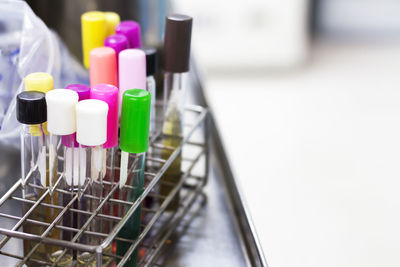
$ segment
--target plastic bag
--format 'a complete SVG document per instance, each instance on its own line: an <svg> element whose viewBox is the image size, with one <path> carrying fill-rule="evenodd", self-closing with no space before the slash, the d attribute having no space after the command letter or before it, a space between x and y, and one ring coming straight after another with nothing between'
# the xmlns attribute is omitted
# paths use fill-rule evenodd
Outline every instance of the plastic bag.
<svg viewBox="0 0 400 267"><path fill-rule="evenodd" d="M33 12L25 2L17 0L5 0L0 2L0 102L0 141L6 141L13 144L18 144L19 131L21 126L16 119L15 108L15 98L18 93L24 90L24 77L33 72L48 72L54 77L54 88L62 88L68 84L73 83L79 83L88 84L88 73L75 59L71 57L68 51L55 33L49 30L46 26Z"/></svg>

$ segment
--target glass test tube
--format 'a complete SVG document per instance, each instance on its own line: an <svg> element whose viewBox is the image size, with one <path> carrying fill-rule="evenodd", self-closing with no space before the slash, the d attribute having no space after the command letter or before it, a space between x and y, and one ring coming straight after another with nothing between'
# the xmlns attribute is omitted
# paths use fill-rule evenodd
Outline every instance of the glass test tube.
<svg viewBox="0 0 400 267"><path fill-rule="evenodd" d="M70 191L70 194L66 193L62 194L62 200L63 206L68 205L76 193L77 194L81 194L85 176L80 179L79 172L79 168L80 162L86 162L86 158L80 158L79 151L79 145L76 140L76 133L68 135L61 136L61 141L64 148L64 178L60 187L66 191ZM78 224L82 225L87 218L81 213L68 210L64 215L62 221L63 226L78 229ZM80 101L90 98L90 87L82 84L72 84L65 87L65 89L71 90L77 93ZM68 251L58 263L65 266L72 265L72 262L77 258L76 251ZM66 230L62 230L62 240L71 241L76 232ZM85 201L79 200L81 201L76 201L71 205L75 209L85 209Z"/></svg>
<svg viewBox="0 0 400 267"><path fill-rule="evenodd" d="M78 102L79 96L75 91L63 89L54 89L46 94L47 112L49 137L50 139L49 158L50 180L50 192L56 192L56 183L58 178L57 171L64 172L64 180L60 181L58 185L58 188L69 191L73 191L71 188L81 186L78 175L73 176L73 171L75 164L79 164L79 159L76 153L74 153L74 146L73 139L69 137L74 134L76 130L75 111L75 106ZM50 261L54 263L62 252L63 248L53 250L49 253ZM71 254L67 254L58 262L61 264L72 263L72 258ZM53 204L60 205L62 203L65 193L62 193L60 198L55 199ZM59 156L64 156L64 165L58 164ZM53 173L57 175L52 176Z"/></svg>
<svg viewBox="0 0 400 267"><path fill-rule="evenodd" d="M120 17L117 13L113 12L104 12L105 17L106 31L106 35L107 37L111 35L115 34L115 28L120 22Z"/></svg>
<svg viewBox="0 0 400 267"><path fill-rule="evenodd" d="M124 35L118 34L113 34L106 38L105 43L104 41L104 46L107 47L113 48L116 54L116 62L118 68L118 61L119 53L124 50L128 48L128 40Z"/></svg>
<svg viewBox="0 0 400 267"><path fill-rule="evenodd" d="M142 50L138 49L127 49L120 52L119 57L119 103L123 103L122 102L123 93L127 90L132 89L146 89L146 58L145 54Z"/></svg>
<svg viewBox="0 0 400 267"><path fill-rule="evenodd" d="M118 87L118 80L116 58L116 54L113 48L107 47L98 47L90 50L90 71L89 69L90 86L92 87L98 84L110 84Z"/></svg>
<svg viewBox="0 0 400 267"><path fill-rule="evenodd" d="M85 206L79 207L91 213L95 211L103 201L103 145L107 140L107 121L108 105L103 101L95 99L80 100L76 106L76 137L79 144L79 152L80 156L85 155L86 162L80 161L80 174L91 178L85 178L90 180L87 189L84 193L92 196L86 198L84 194L81 200ZM77 257L80 264L89 264L95 261L94 255L86 252L79 252ZM96 216L90 224L87 230L99 233L103 232L102 220ZM101 241L98 236L87 235L83 241L90 245L99 245Z"/></svg>
<svg viewBox="0 0 400 267"><path fill-rule="evenodd" d="M89 57L90 51L94 48L103 46L104 41L106 37L106 17L104 13L105 12L92 11L82 14L81 19L82 44L83 58L84 67L89 68Z"/></svg>
<svg viewBox="0 0 400 267"><path fill-rule="evenodd" d="M154 48L144 49L146 56L146 90L150 93L151 97L151 104L150 127L150 136L151 136L155 135L157 131L156 112L156 82L154 76L157 71L157 52Z"/></svg>
<svg viewBox="0 0 400 267"><path fill-rule="evenodd" d="M20 134L21 146L21 181L23 185L22 195L25 200L37 201L45 191L34 186L39 185L46 187L46 151L45 142L46 136L44 132L43 124L47 119L45 93L34 91L29 92L23 92L17 95L17 120L24 125ZM27 233L40 235L46 228L42 226L33 224L23 224L23 231ZM29 218L45 222L47 221L46 210L43 206L38 206ZM31 257L36 260L43 260L47 261L46 249L44 245L40 245ZM32 250L36 243L24 239L24 253L27 254ZM23 207L23 215L32 206L24 202ZM34 266L39 266L39 264L33 263Z"/></svg>
<svg viewBox="0 0 400 267"><path fill-rule="evenodd" d="M127 200L134 203L142 193L144 180L145 154L148 148L150 116L151 96L147 91L139 89L132 89L124 92L122 105L120 141L121 156L120 175L120 189L123 193L127 192ZM123 220L128 220L118 235L122 238L133 240L137 239L140 233L141 211L141 204L130 218L123 217ZM117 255L124 256L132 243L121 241L117 241ZM133 253L126 264L126 266L137 266L138 260L138 247ZM124 187L128 185L131 187Z"/></svg>
<svg viewBox="0 0 400 267"><path fill-rule="evenodd" d="M45 158L42 155L41 160L45 159L45 177L43 175L40 183L35 183L36 186L40 186L43 188L37 188L33 190L33 183L23 191L27 192L27 198L36 202L49 186L49 167L48 160L49 138L47 127L47 121L42 124L42 128L45 135L44 138L45 142L44 142L46 150L45 153ZM32 73L26 76L24 80L25 84L25 91L29 92L32 91L38 91L44 93L44 94L53 89L53 78L50 74L43 72L35 72L37 73ZM48 223L52 222L58 214L58 210L40 205L40 206L34 209L29 217L31 219ZM46 261L48 261L48 251L55 249L48 245L40 244L36 249L31 256L31 259ZM33 224L23 224L23 232L41 235L45 231L46 227ZM24 240L24 255L27 255L36 244L34 241ZM44 203L50 204L58 199L58 194L56 193L52 195L48 194L45 196ZM35 137L39 130L37 126L29 125L29 132ZM48 235L53 238L59 238L59 229L55 229ZM25 203L23 206L24 213L32 206ZM39 266L38 263L31 261L29 266ZM35 194L29 194L33 192ZM44 150L43 145L42 148Z"/></svg>
<svg viewBox="0 0 400 267"><path fill-rule="evenodd" d="M118 25L116 26L115 30L117 34L121 34L125 36L128 40L128 47L131 48L139 48L142 46L141 35L141 29L139 23L134 21L128 20L124 21L123 21Z"/></svg>
<svg viewBox="0 0 400 267"><path fill-rule="evenodd" d="M66 169L64 169L65 173L66 182L70 187L76 184L80 184L79 179L73 182L73 154L68 152L72 152L70 148L74 146L71 142L65 149L65 155L59 145L63 136L68 136L74 134L76 130L75 115L75 106L78 102L79 97L77 93L71 90L59 89L54 89L46 94L48 125L48 130L50 134L49 164L50 174L50 194L54 191L58 176L56 171L60 168L57 163L59 159L59 155L65 156L65 163Z"/></svg>
<svg viewBox="0 0 400 267"><path fill-rule="evenodd" d="M119 98L118 94L119 92L117 87L107 84L99 84L91 88L90 95L90 99L97 99L106 102L108 106L107 123L107 140L103 146L103 180L110 183L103 184L103 197L107 196L113 186L119 179L116 179L115 174L115 164L117 156L118 134L118 111L119 109L118 104ZM102 213L110 215L116 215L117 205L113 206L107 204L103 208ZM103 224L105 233L109 232L113 226L112 221L105 221Z"/></svg>
<svg viewBox="0 0 400 267"><path fill-rule="evenodd" d="M19 122L23 124L23 128L21 132L21 182L24 189L31 176L36 177L31 181L36 181L32 184L40 184L44 187L46 187L46 145L45 141L46 137L43 125L47 117L46 109L45 94L35 91L28 92L22 92L17 97L17 118Z"/></svg>
<svg viewBox="0 0 400 267"><path fill-rule="evenodd" d="M190 49L192 18L188 16L176 14L167 17L166 24L164 46L164 68L166 72L164 76L164 97L165 117L163 125L163 146L171 148L176 148L180 146L183 134L183 130L185 98L186 85L184 83L184 75L189 69ZM161 181L160 191L161 195L166 196L170 193L181 178L181 155L178 156L165 173ZM180 198L178 192L168 206L166 210L176 211L179 207ZM165 149L162 152L163 159L168 160L173 151Z"/></svg>

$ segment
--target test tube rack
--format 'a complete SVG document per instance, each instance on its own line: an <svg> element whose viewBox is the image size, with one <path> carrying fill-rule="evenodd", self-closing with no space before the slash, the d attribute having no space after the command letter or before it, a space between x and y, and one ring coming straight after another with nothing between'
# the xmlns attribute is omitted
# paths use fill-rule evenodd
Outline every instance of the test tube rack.
<svg viewBox="0 0 400 267"><path fill-rule="evenodd" d="M127 184L120 190L118 182L102 182L111 188L101 201L95 211L91 212L74 208L74 202L78 201L77 195L56 187L64 177L64 173L59 173L55 191L59 194L70 194L70 201L65 205L46 203L45 198L50 194L49 189L35 184L27 184L44 192L38 201L32 201L21 197L22 185L20 179L0 198L0 208L12 201L29 207L17 216L8 212L0 212L0 217L13 221L13 225L10 229L0 228L0 255L16 259L17 266L35 265L54 266L59 266L60 257L55 261L50 261L37 260L30 257L35 253L34 248L26 254L21 251L11 251L7 245L10 240L21 242L25 240L50 247L55 246L63 249L63 253L80 251L94 254L96 261L96 266L123 266L136 249L140 249L140 254L138 266L160 266L162 259L163 252L177 241L186 231L193 220L205 204L207 199L203 189L207 182L209 153L208 152L208 110L202 107L192 105L185 108L185 120L192 123L184 125L184 135L181 139L181 145L176 148L167 147L162 144L162 135L156 135L151 138L149 147L154 151L171 150L170 155L168 159L152 156L146 156L146 164L152 166L151 171L145 170L143 192L135 202L115 198L116 191L122 194L122 190L130 190ZM141 232L137 240L128 240L118 236L118 234L140 205L149 199L158 204L143 205L142 212ZM182 154L182 173L180 181L173 188L168 195L161 195L157 189L164 182L162 176L176 159ZM62 222L65 215L70 211L83 214L87 220L82 227L76 227L64 226ZM30 215L41 207L45 207L49 210L53 210L58 214L53 221L45 222L32 219ZM129 242L130 246L124 256L119 256L113 250L109 251L105 249L119 240ZM95 232L87 230L94 220L103 220L112 226L108 232ZM23 232L23 226L28 224L39 225L45 229L41 235L36 235ZM52 231L68 231L74 237L69 241L52 238ZM107 205L117 206L119 210L124 209L116 215L104 214L103 207ZM176 194L180 194L179 208L172 211L167 210L168 205L172 201ZM80 242L85 235L98 240L98 245L88 245ZM83 197L94 198L85 191Z"/></svg>

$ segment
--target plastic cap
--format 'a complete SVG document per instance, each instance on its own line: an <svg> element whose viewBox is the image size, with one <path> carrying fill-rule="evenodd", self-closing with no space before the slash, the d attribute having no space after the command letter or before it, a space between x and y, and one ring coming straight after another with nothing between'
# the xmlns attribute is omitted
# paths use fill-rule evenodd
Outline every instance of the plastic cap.
<svg viewBox="0 0 400 267"><path fill-rule="evenodd" d="M101 145L105 143L107 138L107 121L108 105L103 101L95 99L88 99L78 102L76 105L76 123L77 129L76 134L78 143L87 146L96 146Z"/></svg>
<svg viewBox="0 0 400 267"><path fill-rule="evenodd" d="M120 22L120 17L117 13L113 12L104 12L106 23L106 36L111 36L109 35L115 34L115 28Z"/></svg>
<svg viewBox="0 0 400 267"><path fill-rule="evenodd" d="M192 17L185 15L177 14L167 16L166 20L166 24L164 42L164 67L165 71L170 72L178 73L187 72L189 69L190 49L191 41L192 21Z"/></svg>
<svg viewBox="0 0 400 267"><path fill-rule="evenodd" d="M119 34L115 34L106 38L106 39L103 46L113 48L116 54L116 59L118 65L118 56L121 51L127 49L128 47L128 42L127 38L123 35Z"/></svg>
<svg viewBox="0 0 400 267"><path fill-rule="evenodd" d="M16 107L16 111L17 119L20 123L25 124L39 124L43 123L47 120L47 116L45 94L41 92L37 91L24 91L17 95Z"/></svg>
<svg viewBox="0 0 400 267"><path fill-rule="evenodd" d="M119 54L119 79L120 97L120 101L122 101L122 95L126 90L135 88L140 89L146 89L146 58L145 54L142 50L138 49L126 49Z"/></svg>
<svg viewBox="0 0 400 267"><path fill-rule="evenodd" d="M106 37L106 18L104 12L94 11L84 13L81 17L82 37L83 60L85 68L89 68L89 55L90 51L94 48L103 46L104 41Z"/></svg>
<svg viewBox="0 0 400 267"><path fill-rule="evenodd" d="M37 91L41 92L46 93L54 88L53 82L53 78L50 74L43 72L35 72L37 73L32 73L26 76L25 79L25 90L28 91Z"/></svg>
<svg viewBox="0 0 400 267"><path fill-rule="evenodd" d="M157 71L157 63L158 65L157 58L157 53L156 49L150 48L145 48L144 51L146 55L146 75L149 76L154 75Z"/></svg>
<svg viewBox="0 0 400 267"><path fill-rule="evenodd" d="M129 46L129 48L140 48L141 46L141 31L139 23L138 23L134 21L122 21L115 29L116 33L119 34L125 35L128 40Z"/></svg>
<svg viewBox="0 0 400 267"><path fill-rule="evenodd" d="M90 98L95 99L102 100L108 104L107 127L107 140L104 144L104 148L110 148L114 147L118 145L118 113L119 109L118 104L119 99L118 94L118 88L112 85L104 84L98 84L91 89Z"/></svg>
<svg viewBox="0 0 400 267"><path fill-rule="evenodd" d="M79 101L87 99L91 98L90 97L90 87L82 84L72 84L65 87L65 89L68 89L74 91L78 94L79 98Z"/></svg>
<svg viewBox="0 0 400 267"><path fill-rule="evenodd" d="M91 87L92 87L98 84L110 84L118 87L118 80L116 60L116 53L112 48L108 47L98 47L91 50L90 55L90 67L89 71L90 79L90 83Z"/></svg>
<svg viewBox="0 0 400 267"><path fill-rule="evenodd" d="M77 93L71 90L59 89L55 89L47 93L46 92L47 114L47 128L50 133L57 135L68 135L73 133L76 131L75 110L75 106L78 102L79 97Z"/></svg>
<svg viewBox="0 0 400 267"><path fill-rule="evenodd" d="M79 101L87 99L91 98L90 97L90 87L82 84L72 84L65 87L65 89L68 89L74 91L78 94L79 98ZM62 136L62 144L67 147L78 147L79 145L76 141L76 135L74 132L74 134Z"/></svg>
<svg viewBox="0 0 400 267"><path fill-rule="evenodd" d="M146 152L148 148L150 115L151 95L147 91L139 89L133 89L124 91L122 105L121 121L120 142L120 146L121 150L131 153L141 153Z"/></svg>

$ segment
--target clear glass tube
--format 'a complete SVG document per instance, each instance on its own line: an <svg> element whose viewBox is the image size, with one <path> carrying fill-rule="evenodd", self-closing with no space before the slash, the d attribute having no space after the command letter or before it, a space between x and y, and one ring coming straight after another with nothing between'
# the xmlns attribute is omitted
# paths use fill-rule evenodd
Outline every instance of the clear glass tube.
<svg viewBox="0 0 400 267"><path fill-rule="evenodd" d="M121 150L121 175L126 170L127 175L126 184L130 186L129 188L122 185L120 198L134 203L143 191L144 175L145 153L130 154ZM119 233L118 236L132 240L137 239L140 234L141 212L141 204L139 206ZM131 243L121 241L117 241L117 255L124 256L131 245ZM126 266L137 266L138 260L138 249L136 249L131 256L129 260L126 264ZM128 210L123 210L124 208L122 204L120 208L123 215ZM124 180L122 177L120 183ZM127 218L124 217L123 220Z"/></svg>
<svg viewBox="0 0 400 267"><path fill-rule="evenodd" d="M180 146L182 140L183 132L185 97L186 92L184 82L184 73L166 73L164 77L164 97L165 117L162 130L163 134L163 138L162 142L165 147L176 148ZM173 189L175 185L180 181L181 175L181 154L180 154L164 174L161 181L160 190L160 194L164 196L168 195ZM180 200L178 192L167 207L167 210L174 211L178 209ZM162 149L162 158L166 160L170 157L173 151L168 149ZM168 183L161 183L164 181Z"/></svg>
<svg viewBox="0 0 400 267"><path fill-rule="evenodd" d="M150 119L149 135L151 140L160 134L162 129L162 125L161 120L157 121L156 102L156 82L154 76L150 75L151 76L147 76L146 83L146 88L148 92L149 92L151 96ZM146 161L146 170L153 173L155 168L155 165L153 161ZM145 207L151 207L155 200L151 197L147 197L144 203ZM150 145L147 152L150 157L157 157L155 152ZM158 192L158 186L154 189Z"/></svg>
<svg viewBox="0 0 400 267"><path fill-rule="evenodd" d="M156 82L153 75L149 75L151 76L147 76L146 81L146 90L150 93L151 97L151 101L150 118L150 126L149 131L151 137L161 129L157 129L156 116L156 104L155 106L156 100Z"/></svg>
<svg viewBox="0 0 400 267"><path fill-rule="evenodd" d="M105 193L103 186L103 179L107 176L103 174L104 151L106 151L102 145L90 147L79 145L79 182L77 186L78 197L77 208L81 210L85 210L92 213L98 208L104 197ZM89 231L104 233L106 232L108 226L103 224L103 222L99 217L95 217L91 222L87 229ZM81 264L90 265L95 264L95 255L87 252L78 252L77 259L78 263ZM99 237L88 235L83 235L80 239L79 243L84 243L90 245L98 245L102 242ZM89 215L80 213L76 215L75 220L79 229L85 224ZM103 263L108 261L107 259L103 259ZM87 194L93 197L86 197Z"/></svg>
<svg viewBox="0 0 400 267"><path fill-rule="evenodd" d="M49 182L49 172L47 152L49 145L49 138L45 133L43 124L35 125L24 125L21 134L21 176L23 187L22 194L24 198L33 201L37 201L43 194L46 190L35 187L39 185L44 188L48 188ZM58 210L40 204L30 215L29 219L50 223L55 219L59 212ZM30 258L34 259L48 261L51 254L59 249L58 247L40 244ZM23 225L23 231L26 233L40 235L46 230L47 226L41 226L34 224L28 223ZM28 240L24 240L24 255L27 255L37 243ZM47 204L58 204L58 193L46 196L44 202ZM54 229L49 236L56 239L60 238L60 230ZM23 211L24 215L30 209L32 204L23 203ZM33 263L29 266L40 266Z"/></svg>
<svg viewBox="0 0 400 267"><path fill-rule="evenodd" d="M115 166L116 166L117 152L118 150L116 146L111 148L103 149L103 171L102 173L103 177L103 181L107 182L102 184L102 191L101 189L103 199L107 196L115 184L119 182L119 177L117 176ZM118 205L108 201L103 207L101 213L107 215L111 215L118 216ZM101 225L101 229L102 233L106 234L110 233L116 222L109 220L102 220ZM108 263L113 260L111 257L103 256L102 261L103 261L103 265L108 266ZM106 248L105 247L104 252L110 254L112 253L112 248L113 244L111 244ZM118 192L115 192L113 198L118 200ZM100 242L97 243L100 244Z"/></svg>

